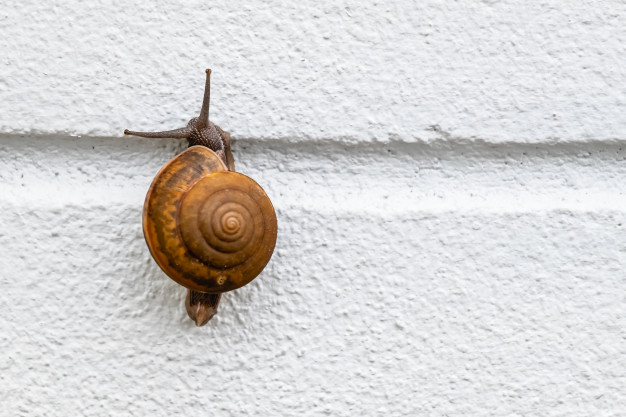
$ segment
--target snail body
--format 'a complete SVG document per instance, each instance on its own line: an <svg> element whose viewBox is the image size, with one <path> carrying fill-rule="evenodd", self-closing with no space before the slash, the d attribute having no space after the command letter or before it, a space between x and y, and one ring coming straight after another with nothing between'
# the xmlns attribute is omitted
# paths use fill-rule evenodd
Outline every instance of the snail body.
<svg viewBox="0 0 626 417"><path fill-rule="evenodd" d="M125 134L147 137L186 138L191 146L167 163L157 174L146 195L143 213L143 230L148 247L155 261L168 276L188 289L186 304L188 315L199 325L203 325L216 313L221 294L247 284L259 274L270 260L276 243L277 227L275 211L266 193L254 180L235 171L228 134L208 120L210 81L210 70L207 70L205 93L200 117L191 119L185 128L162 132L133 132L126 130Z"/></svg>

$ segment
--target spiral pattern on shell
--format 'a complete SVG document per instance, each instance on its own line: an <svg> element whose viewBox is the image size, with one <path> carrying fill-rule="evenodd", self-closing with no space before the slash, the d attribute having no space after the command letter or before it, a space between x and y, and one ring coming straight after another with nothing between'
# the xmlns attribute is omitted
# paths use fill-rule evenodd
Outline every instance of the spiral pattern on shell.
<svg viewBox="0 0 626 417"><path fill-rule="evenodd" d="M231 172L223 172L209 175L192 187L183 200L179 216L181 233L183 240L192 253L204 262L218 268L231 268L242 263L251 257L257 250L265 232L264 212L258 200L264 197L258 193L247 177ZM231 175L240 175L237 181L232 181Z"/></svg>

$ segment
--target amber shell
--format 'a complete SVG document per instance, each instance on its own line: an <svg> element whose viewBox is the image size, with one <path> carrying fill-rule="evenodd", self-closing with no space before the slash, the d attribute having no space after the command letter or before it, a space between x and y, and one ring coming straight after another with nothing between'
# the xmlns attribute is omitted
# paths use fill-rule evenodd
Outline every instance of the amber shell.
<svg viewBox="0 0 626 417"><path fill-rule="evenodd" d="M259 274L270 260L276 243L277 229L276 215L271 202L264 191L256 182L245 175L228 170L218 156L207 147L193 146L176 156L159 171L151 185L146 197L143 213L143 228L146 241L152 256L163 271L176 282L194 291L219 293L233 290L247 284Z"/></svg>

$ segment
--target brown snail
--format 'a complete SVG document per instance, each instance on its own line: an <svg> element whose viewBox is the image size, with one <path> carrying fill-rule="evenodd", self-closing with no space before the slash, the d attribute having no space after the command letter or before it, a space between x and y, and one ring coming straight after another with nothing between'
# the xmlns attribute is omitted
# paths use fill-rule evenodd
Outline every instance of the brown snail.
<svg viewBox="0 0 626 417"><path fill-rule="evenodd" d="M209 120L210 80L211 70L207 68L204 97L200 116L191 119L185 128L161 132L136 132L125 130L124 134L152 138L186 138L190 147L172 159L157 174L148 191L143 210L143 231L149 249L156 262L167 275L178 283L188 288L186 310L199 327L209 321L216 312L222 293L236 289L252 281L269 262L276 243L277 223L274 208L264 190L252 179L234 171L234 162L230 148L230 135Z"/></svg>

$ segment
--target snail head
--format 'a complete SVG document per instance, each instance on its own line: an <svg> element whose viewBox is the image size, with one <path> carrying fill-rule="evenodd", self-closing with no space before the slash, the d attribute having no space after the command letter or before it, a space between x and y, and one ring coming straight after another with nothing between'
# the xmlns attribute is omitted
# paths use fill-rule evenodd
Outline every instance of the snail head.
<svg viewBox="0 0 626 417"><path fill-rule="evenodd" d="M124 134L148 138L183 138L188 140L189 146L198 145L205 146L212 150L226 163L225 150L225 135L221 128L209 121L210 85L210 80L211 70L207 68L205 87L202 106L199 116L191 119L188 123L186 127L167 131L153 132L141 132L124 130Z"/></svg>

